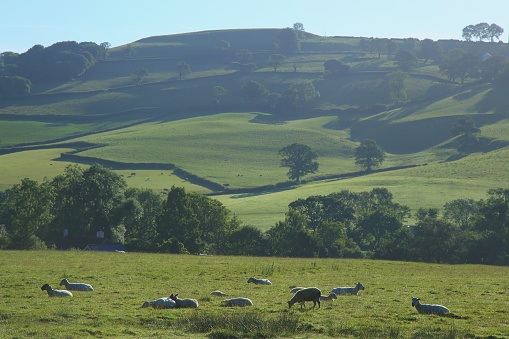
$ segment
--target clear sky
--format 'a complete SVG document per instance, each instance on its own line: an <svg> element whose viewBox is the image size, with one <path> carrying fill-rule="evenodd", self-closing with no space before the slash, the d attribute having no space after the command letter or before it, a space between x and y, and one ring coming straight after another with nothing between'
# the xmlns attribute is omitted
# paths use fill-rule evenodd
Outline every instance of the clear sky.
<svg viewBox="0 0 509 339"><path fill-rule="evenodd" d="M301 22L307 32L325 36L355 36L389 38L448 39L461 39L462 29L466 26L483 22L490 24L495 23L506 30L500 39L507 43L509 30L509 0L490 0L486 2L477 0L305 0L97 0L11 0L2 2L0 25L0 52L10 51L22 53L37 43L46 47L61 41L76 41L109 42L114 47L132 42L146 37L209 30L245 28L276 28L293 27L294 22Z"/></svg>

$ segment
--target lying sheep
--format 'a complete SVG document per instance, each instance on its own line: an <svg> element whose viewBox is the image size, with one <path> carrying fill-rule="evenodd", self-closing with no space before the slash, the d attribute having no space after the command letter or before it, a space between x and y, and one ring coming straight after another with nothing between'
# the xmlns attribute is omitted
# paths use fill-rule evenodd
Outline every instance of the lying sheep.
<svg viewBox="0 0 509 339"><path fill-rule="evenodd" d="M334 293L329 293L329 295L327 296L320 296L320 300L323 301L331 301L335 299L337 299L337 295Z"/></svg>
<svg viewBox="0 0 509 339"><path fill-rule="evenodd" d="M223 305L229 307L238 307L253 306L253 304L251 300L247 298L230 298L232 299L227 299L222 301Z"/></svg>
<svg viewBox="0 0 509 339"><path fill-rule="evenodd" d="M228 296L228 294L226 294L218 290L211 292L210 295L221 296Z"/></svg>
<svg viewBox="0 0 509 339"><path fill-rule="evenodd" d="M251 283L251 282L255 284L256 285L272 285L272 283L267 279L257 279L253 277L252 277L248 279L247 283Z"/></svg>
<svg viewBox="0 0 509 339"><path fill-rule="evenodd" d="M41 288L42 289L40 290L47 291L49 297L64 297L68 296L72 297L73 296L71 292L66 290L58 290L52 289L52 287L48 284L44 284Z"/></svg>
<svg viewBox="0 0 509 339"><path fill-rule="evenodd" d="M300 290L304 289L304 287L296 287L292 289L291 288L290 293L295 293L299 291Z"/></svg>
<svg viewBox="0 0 509 339"><path fill-rule="evenodd" d="M356 284L355 287L338 287L331 290L330 293L333 293L337 295L345 294L358 295L358 291L360 290L364 290L365 288L360 282Z"/></svg>
<svg viewBox="0 0 509 339"><path fill-rule="evenodd" d="M198 301L194 299L182 299L178 298L178 294L171 294L170 297L176 304L176 308L197 308L198 306Z"/></svg>
<svg viewBox="0 0 509 339"><path fill-rule="evenodd" d="M67 290L82 291L94 291L93 287L91 285L83 283L69 283L68 279L63 279L59 284L60 286L65 285Z"/></svg>
<svg viewBox="0 0 509 339"><path fill-rule="evenodd" d="M318 288L314 287L308 287L310 288L305 288L296 292L292 298L287 302L290 308L296 303L300 303L301 309L303 305L305 308L305 303L303 302L309 301L313 301L313 308L315 307L318 302L319 309L320 307L320 300L321 292Z"/></svg>
<svg viewBox="0 0 509 339"><path fill-rule="evenodd" d="M440 305L432 304L421 304L420 302L420 298L418 298L412 297L412 306L415 307L420 314L436 314L441 315L450 312L448 308L444 306Z"/></svg>
<svg viewBox="0 0 509 339"><path fill-rule="evenodd" d="M164 297L151 301L145 301L141 307L142 308L151 307L155 309L165 309L176 308L176 302L170 298L168 297Z"/></svg>

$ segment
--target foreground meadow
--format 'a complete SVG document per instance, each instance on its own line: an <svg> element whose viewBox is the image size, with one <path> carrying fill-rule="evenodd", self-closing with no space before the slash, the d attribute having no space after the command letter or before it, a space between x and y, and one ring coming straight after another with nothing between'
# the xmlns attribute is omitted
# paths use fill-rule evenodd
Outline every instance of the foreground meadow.
<svg viewBox="0 0 509 339"><path fill-rule="evenodd" d="M67 251L1 251L0 256L0 282L3 297L0 302L0 338L74 338L78 337L143 338L191 337L228 338L267 338L271 337L324 338L509 338L509 292L508 267L469 265L446 265L400 262L334 259L304 259L239 257ZM289 289L296 286L317 286L325 293L336 286L350 286L359 281L367 288L357 296L341 296L333 302L323 302L320 309L302 311L295 307L289 310L286 302L291 296ZM166 296L177 292L181 298L197 298L201 306L197 309L156 310L140 307L144 301ZM46 282L57 288L61 278L67 278L72 282L87 282L95 287L95 292L74 292L74 298L50 298L39 288ZM423 303L441 303L451 310L450 316L420 315L411 306L411 296L420 297ZM242 309L220 307L221 297L210 296L210 292L218 289L234 297L249 297L255 306ZM269 278L273 286L255 286L246 282L250 276Z"/></svg>

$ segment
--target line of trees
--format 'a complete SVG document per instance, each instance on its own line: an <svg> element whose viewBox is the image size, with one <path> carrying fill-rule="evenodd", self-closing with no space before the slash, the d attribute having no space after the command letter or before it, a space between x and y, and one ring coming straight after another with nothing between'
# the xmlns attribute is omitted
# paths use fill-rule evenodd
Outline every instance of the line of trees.
<svg viewBox="0 0 509 339"><path fill-rule="evenodd" d="M218 201L197 193L189 193L180 187L172 187L164 197L149 190L129 188L122 177L107 169L95 164L87 169L69 165L63 174L41 183L26 178L11 188L0 192L0 249L36 249L59 248L64 241L64 230L68 230L68 237L92 239L98 230L102 230L110 241L123 243L131 251L171 253L207 253L235 255L352 258L371 258L449 263L473 263L509 265L509 189L490 189L486 200L458 199L445 204L442 213L437 209L419 209L413 217L419 221L411 228L403 223L411 216L409 208L393 201L393 195L385 188L375 188L368 192L353 192L345 190L327 195L318 195L296 200L289 204L285 219L277 223L264 232L255 227L242 224L238 218Z"/></svg>

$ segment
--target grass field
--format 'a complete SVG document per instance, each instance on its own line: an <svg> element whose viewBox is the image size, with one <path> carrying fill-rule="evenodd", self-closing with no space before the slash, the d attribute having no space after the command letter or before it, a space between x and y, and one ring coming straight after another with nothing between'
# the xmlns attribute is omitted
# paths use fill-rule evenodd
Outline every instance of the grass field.
<svg viewBox="0 0 509 339"><path fill-rule="evenodd" d="M66 251L0 251L0 278L3 297L0 302L0 338L73 338L77 337L152 338L203 337L216 338L260 338L281 337L304 338L509 338L509 283L507 279L509 268L477 265L446 265L400 262L336 259L307 259L236 257ZM351 286L359 281L367 288L357 296L341 296L333 302L323 302L320 309L299 310L296 306L289 310L286 301L291 298L290 289L296 286L317 286L324 293L337 286ZM74 298L50 298L39 288L46 282L56 288L63 277L72 282L85 282L94 285L95 292L74 292ZM146 301L168 296L177 292L181 298L196 298L200 305L198 309L155 310L139 307ZM411 297L420 297L423 303L439 303L451 309L451 316L420 315L411 306ZM242 309L220 307L221 297L210 296L210 292L217 289L236 297L249 297L255 307ZM246 282L250 276L271 279L273 286L255 286Z"/></svg>

